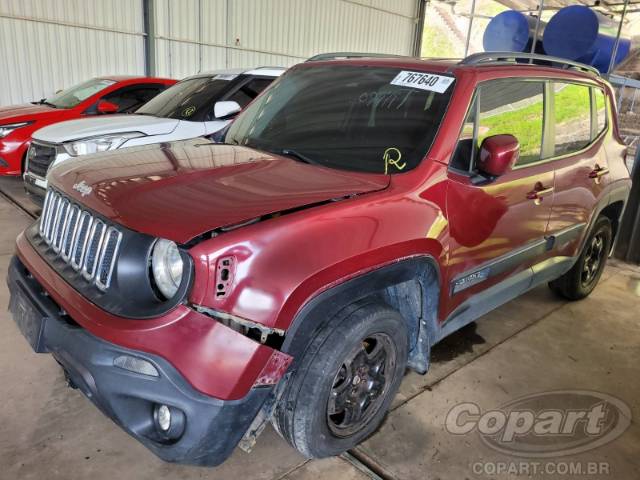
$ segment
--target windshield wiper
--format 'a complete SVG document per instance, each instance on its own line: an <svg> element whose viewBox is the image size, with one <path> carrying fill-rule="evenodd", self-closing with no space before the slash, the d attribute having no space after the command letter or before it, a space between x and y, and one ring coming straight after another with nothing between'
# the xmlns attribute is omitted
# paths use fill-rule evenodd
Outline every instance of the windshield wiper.
<svg viewBox="0 0 640 480"><path fill-rule="evenodd" d="M285 148L278 151L271 152L277 154L286 156L293 157L298 160L308 164L317 165L322 165L320 162L305 155L295 150Z"/></svg>
<svg viewBox="0 0 640 480"><path fill-rule="evenodd" d="M37 105L45 105L49 106L53 108L58 108L56 105L50 102L49 102L44 98L36 102L31 102L32 104Z"/></svg>

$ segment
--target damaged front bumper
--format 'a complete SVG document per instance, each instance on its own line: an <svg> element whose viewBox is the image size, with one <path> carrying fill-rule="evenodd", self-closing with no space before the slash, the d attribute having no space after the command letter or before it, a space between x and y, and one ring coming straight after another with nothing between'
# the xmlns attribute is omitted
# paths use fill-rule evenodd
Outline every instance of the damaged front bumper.
<svg viewBox="0 0 640 480"><path fill-rule="evenodd" d="M11 294L10 309L21 331L36 352L51 353L63 368L71 386L77 387L104 413L163 460L173 462L197 465L216 466L225 460L252 425L256 416L273 402L274 386L278 379L272 377L251 388L242 398L222 400L198 391L174 366L161 356L135 349L125 348L97 337L78 324L51 297L18 257L14 257L9 268L7 280ZM166 406L163 424L167 424L166 411L170 413L169 427L164 429L158 413L161 406ZM217 375L216 370L212 368L207 375Z"/></svg>

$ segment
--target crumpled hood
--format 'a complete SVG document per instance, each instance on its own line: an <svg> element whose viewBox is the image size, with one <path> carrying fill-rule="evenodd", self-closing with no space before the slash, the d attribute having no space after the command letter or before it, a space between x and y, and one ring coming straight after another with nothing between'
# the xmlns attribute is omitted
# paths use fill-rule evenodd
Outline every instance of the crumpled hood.
<svg viewBox="0 0 640 480"><path fill-rule="evenodd" d="M35 104L22 104L20 105L16 105L0 107L0 125L2 124L15 123L23 121L30 121L36 119L33 117L49 114L58 114L59 110L46 105Z"/></svg>
<svg viewBox="0 0 640 480"><path fill-rule="evenodd" d="M216 228L237 224L257 217L351 195L381 190L389 185L389 177L385 175L348 172L305 164L291 159L243 147L210 143L202 138L185 141L131 148L72 159L57 166L49 173L49 183L87 207L133 230L183 243Z"/></svg>
<svg viewBox="0 0 640 480"><path fill-rule="evenodd" d="M33 139L54 143L59 143L91 137L128 132L140 132L148 136L168 134L172 132L178 124L180 120L142 115L130 114L117 114L70 120L45 127L39 130L33 135Z"/></svg>

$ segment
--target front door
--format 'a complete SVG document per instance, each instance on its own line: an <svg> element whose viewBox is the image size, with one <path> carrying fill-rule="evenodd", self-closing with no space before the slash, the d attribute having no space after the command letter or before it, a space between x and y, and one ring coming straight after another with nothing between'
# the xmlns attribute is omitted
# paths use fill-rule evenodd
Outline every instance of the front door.
<svg viewBox="0 0 640 480"><path fill-rule="evenodd" d="M478 296L497 284L507 285L508 295L516 295L530 286L532 266L544 260L549 254L545 237L553 203L554 189L554 172L552 162L544 162L542 148L545 85L542 81L510 80L487 81L478 88L455 153L450 163L447 199L449 231L447 282L449 293L445 308L445 318L461 307L467 310L475 308L469 302ZM506 133L514 135L520 143L520 157L514 168L502 176L494 179L483 179L475 169L475 159L482 141L489 136Z"/></svg>

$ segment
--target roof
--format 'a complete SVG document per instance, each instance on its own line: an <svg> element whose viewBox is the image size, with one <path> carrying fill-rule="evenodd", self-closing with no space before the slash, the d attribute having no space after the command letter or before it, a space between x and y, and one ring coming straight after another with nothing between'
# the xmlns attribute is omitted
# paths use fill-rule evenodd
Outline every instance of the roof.
<svg viewBox="0 0 640 480"><path fill-rule="evenodd" d="M109 80L117 82L127 81L134 80L157 80L162 81L171 80L173 79L162 77L153 77L137 75L103 75L95 78L106 80Z"/></svg>
<svg viewBox="0 0 640 480"><path fill-rule="evenodd" d="M393 55L385 56L377 54L368 57L364 54L348 57L337 55L333 57L329 54L324 54L321 60L313 60L298 66L310 66L322 64L334 65L347 64L359 66L374 66L406 69L436 73L454 73L458 71L483 70L499 68L517 68L521 72L543 72L551 74L561 72L586 78L599 78L597 71L591 67L573 62L553 57L538 55L531 59L538 62L543 61L547 64L531 63L526 63L527 54L495 52L484 54L478 54L470 56L465 59L455 58L428 58L402 57ZM557 64L562 63L563 67L550 65L551 60ZM522 62L517 62L512 59L515 54Z"/></svg>
<svg viewBox="0 0 640 480"><path fill-rule="evenodd" d="M276 67L264 66L249 69L245 68L223 69L208 71L185 77L185 79L208 77L219 75L238 75L242 74L251 75L260 75L277 77L283 73L286 69L285 67Z"/></svg>
<svg viewBox="0 0 640 480"><path fill-rule="evenodd" d="M120 75L102 75L95 78L116 81L121 81L139 78L142 78L142 76L136 76L130 75L132 76Z"/></svg>
<svg viewBox="0 0 640 480"><path fill-rule="evenodd" d="M420 71L428 71L438 73L444 73L457 64L461 59L423 59L414 57L388 56L381 56L377 54L370 57L362 55L357 57L344 57L332 58L328 57L325 59L309 61L297 65L297 67L303 67L321 65L337 65L346 64L358 66L373 66L414 69Z"/></svg>

